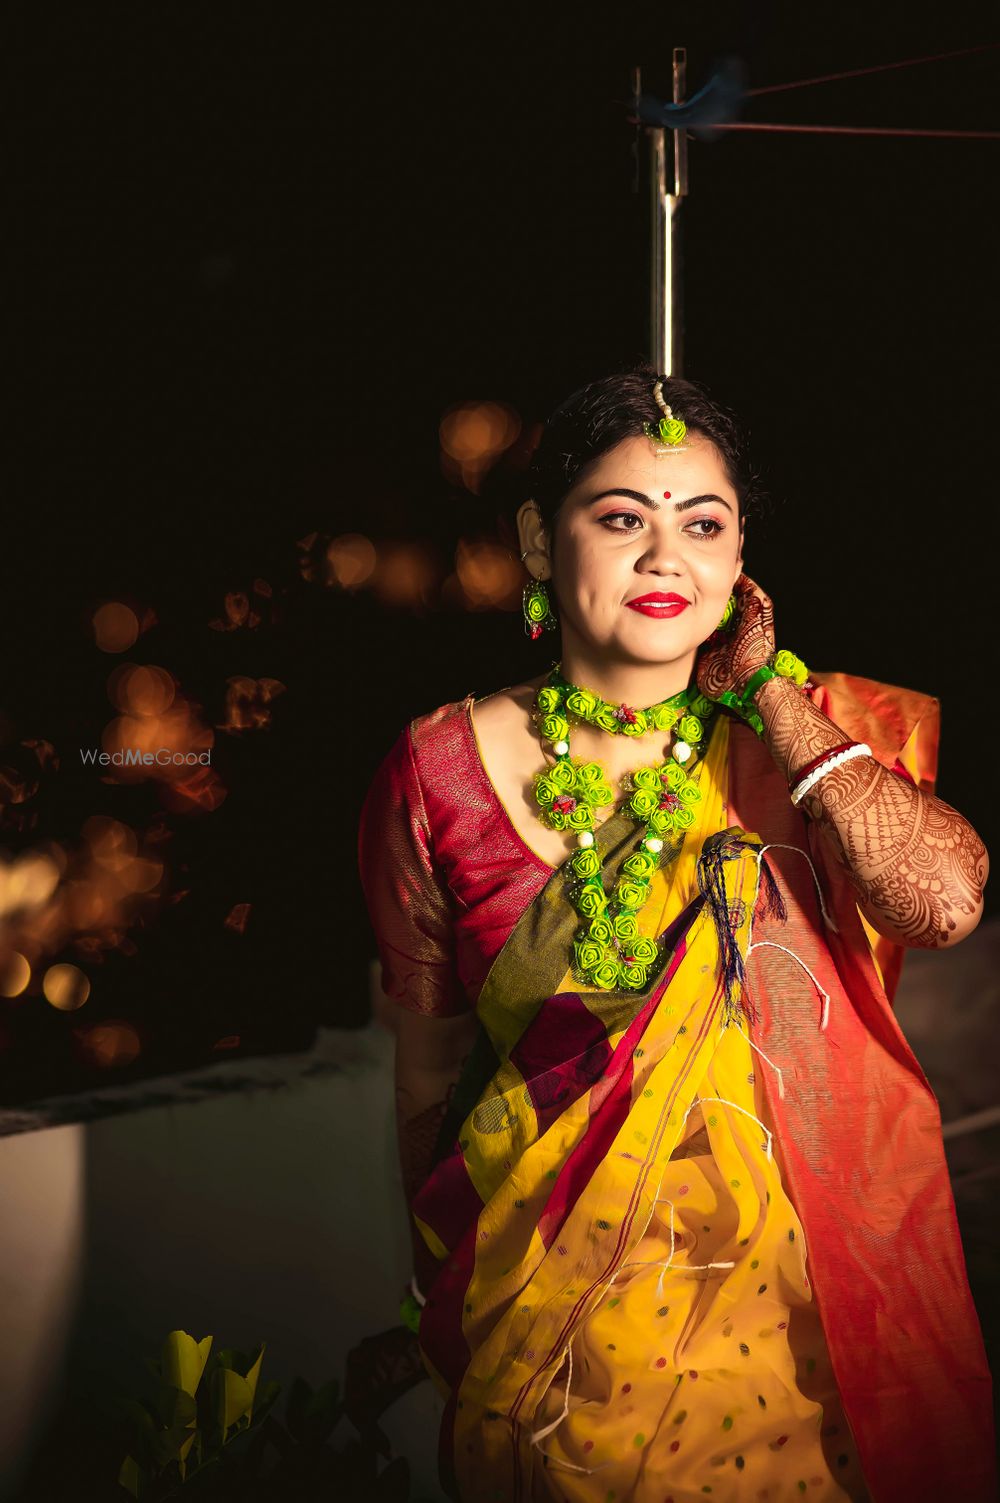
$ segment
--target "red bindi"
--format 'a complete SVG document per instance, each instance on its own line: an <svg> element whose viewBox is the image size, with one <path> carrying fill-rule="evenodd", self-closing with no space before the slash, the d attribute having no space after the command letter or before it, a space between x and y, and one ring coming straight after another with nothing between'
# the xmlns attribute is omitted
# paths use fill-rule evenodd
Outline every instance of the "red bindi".
<svg viewBox="0 0 1000 1503"><path fill-rule="evenodd" d="M671 494L668 490L663 493L665 499L671 499Z"/></svg>

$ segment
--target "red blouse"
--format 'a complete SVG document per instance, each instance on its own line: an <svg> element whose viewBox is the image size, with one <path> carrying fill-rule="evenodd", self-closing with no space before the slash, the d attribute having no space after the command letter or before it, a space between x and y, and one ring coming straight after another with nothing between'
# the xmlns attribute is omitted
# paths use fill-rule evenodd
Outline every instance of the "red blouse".
<svg viewBox="0 0 1000 1503"><path fill-rule="evenodd" d="M447 1017L473 1009L488 971L522 913L543 888L554 870L520 838L487 774L479 752L471 715L474 695L417 718L400 735L379 768L363 804L359 837L360 875L380 952L384 994L411 1010Z"/></svg>

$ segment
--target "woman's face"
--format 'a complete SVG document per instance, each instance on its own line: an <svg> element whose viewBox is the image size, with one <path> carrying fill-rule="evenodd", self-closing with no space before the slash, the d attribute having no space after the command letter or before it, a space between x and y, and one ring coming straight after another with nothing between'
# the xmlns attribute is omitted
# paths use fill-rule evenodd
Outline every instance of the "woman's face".
<svg viewBox="0 0 1000 1503"><path fill-rule="evenodd" d="M603 456L569 492L556 518L551 556L553 581L566 643L568 631L602 655L638 664L671 662L699 648L717 626L742 566L742 534L736 496L716 447L700 433L689 433L684 451L659 457L645 436L625 440ZM680 597L673 604L662 601L665 596Z"/></svg>

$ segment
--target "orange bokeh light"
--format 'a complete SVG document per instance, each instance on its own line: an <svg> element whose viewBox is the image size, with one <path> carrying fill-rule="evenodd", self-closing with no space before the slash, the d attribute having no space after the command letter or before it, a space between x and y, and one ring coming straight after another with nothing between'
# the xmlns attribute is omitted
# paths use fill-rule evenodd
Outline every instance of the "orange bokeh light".
<svg viewBox="0 0 1000 1503"><path fill-rule="evenodd" d="M488 540L463 539L458 545L456 552L456 572L461 585L465 603L472 609L516 609L520 601L522 576L519 564L508 550L498 543Z"/></svg>
<svg viewBox="0 0 1000 1503"><path fill-rule="evenodd" d="M100 650L111 653L127 651L138 638L140 629L137 617L129 607L119 602L109 602L97 609L92 616L95 643Z"/></svg>
<svg viewBox="0 0 1000 1503"><path fill-rule="evenodd" d="M72 1011L84 1006L90 994L90 983L85 974L76 966L69 963L61 963L49 967L44 976L42 986L43 992L48 1002L58 1010Z"/></svg>
<svg viewBox="0 0 1000 1503"><path fill-rule="evenodd" d="M16 951L10 953L0 969L0 996L10 999L16 998L23 993L31 978L31 967L25 956Z"/></svg>
<svg viewBox="0 0 1000 1503"><path fill-rule="evenodd" d="M376 549L371 540L361 534L349 533L333 539L326 548L326 584L335 584L348 590L357 588L370 579L375 570L377 559Z"/></svg>
<svg viewBox="0 0 1000 1503"><path fill-rule="evenodd" d="M128 1064L134 1061L141 1051L141 1042L137 1030L129 1023L117 1020L109 1020L75 1032L78 1046L88 1061L102 1068L109 1068Z"/></svg>

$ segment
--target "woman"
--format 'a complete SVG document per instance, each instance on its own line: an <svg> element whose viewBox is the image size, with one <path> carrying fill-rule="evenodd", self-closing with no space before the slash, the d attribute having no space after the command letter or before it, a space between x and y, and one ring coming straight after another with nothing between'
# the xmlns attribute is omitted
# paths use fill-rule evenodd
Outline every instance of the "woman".
<svg viewBox="0 0 1000 1503"><path fill-rule="evenodd" d="M813 673L775 642L771 601L742 570L753 485L733 420L697 386L643 367L589 384L550 419L531 466L531 496L518 511L528 629L537 637L559 616L559 668L489 696L442 706L407 726L375 777L361 820L360 866L390 997L400 1003L397 1069L401 1153L413 1222L421 1355L446 1402L440 1445L442 1481L453 1499L666 1503L692 1499L994 1499L990 1375L965 1270L935 1099L890 1006L904 947L955 945L977 926L989 861L971 824L933 795L939 704L929 696L838 673Z"/></svg>

